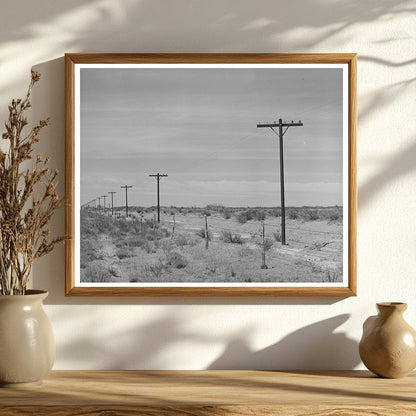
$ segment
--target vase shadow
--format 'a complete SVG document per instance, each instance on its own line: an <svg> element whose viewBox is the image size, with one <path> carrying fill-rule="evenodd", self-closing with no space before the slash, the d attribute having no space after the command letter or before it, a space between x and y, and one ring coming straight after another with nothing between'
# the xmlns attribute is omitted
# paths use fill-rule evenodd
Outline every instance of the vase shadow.
<svg viewBox="0 0 416 416"><path fill-rule="evenodd" d="M360 363L357 341L350 338L343 332L335 332L335 330L349 319L350 314L342 314L307 326L293 332L271 346L255 351L251 349L246 338L237 338L230 341L220 356L208 366L208 369L262 369L291 370L295 369L310 370L334 370L351 369Z"/></svg>

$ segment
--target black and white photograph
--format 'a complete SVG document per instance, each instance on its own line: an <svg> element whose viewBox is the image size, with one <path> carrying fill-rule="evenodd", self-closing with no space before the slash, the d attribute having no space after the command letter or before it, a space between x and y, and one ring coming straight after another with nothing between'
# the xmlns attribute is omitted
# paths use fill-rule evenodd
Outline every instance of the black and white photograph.
<svg viewBox="0 0 416 416"><path fill-rule="evenodd" d="M337 64L77 64L76 79L75 177L76 281L78 286L218 286L233 287L348 286L348 65Z"/></svg>

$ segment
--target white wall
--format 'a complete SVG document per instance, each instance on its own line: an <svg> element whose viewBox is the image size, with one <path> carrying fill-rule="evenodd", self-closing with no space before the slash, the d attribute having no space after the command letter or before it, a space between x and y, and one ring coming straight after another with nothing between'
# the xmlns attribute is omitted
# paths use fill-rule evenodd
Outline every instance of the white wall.
<svg viewBox="0 0 416 416"><path fill-rule="evenodd" d="M347 369L361 367L357 349L363 320L375 311L376 301L408 301L407 321L416 327L416 149L415 86L416 82L415 1L393 0L254 0L201 0L65 0L16 0L1 2L0 25L0 120L5 120L8 100L24 94L31 66L42 73L42 80L36 87L33 100L33 119L52 117L53 125L42 132L41 152L51 155L60 172L64 172L64 76L63 53L68 52L358 52L358 243L358 297L346 299L301 298L251 299L224 299L188 298L174 299L64 298L64 252L62 246L35 265L33 286L49 290L50 294L45 307L53 323L57 346L55 369L204 369L208 368L325 369ZM64 233L64 219L62 211L54 220L55 231Z"/></svg>

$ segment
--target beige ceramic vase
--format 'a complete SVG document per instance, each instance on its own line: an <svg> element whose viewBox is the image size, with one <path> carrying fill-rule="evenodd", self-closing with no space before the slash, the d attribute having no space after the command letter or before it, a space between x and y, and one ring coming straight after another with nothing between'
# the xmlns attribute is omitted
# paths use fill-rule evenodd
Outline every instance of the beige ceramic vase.
<svg viewBox="0 0 416 416"><path fill-rule="evenodd" d="M363 328L363 335L359 345L359 351L361 359L368 369L377 375L390 378L400 378L405 376L411 372L416 366L416 332L403 318L403 313L407 308L407 304L403 303L377 303L378 315L369 317L364 323Z"/></svg>
<svg viewBox="0 0 416 416"><path fill-rule="evenodd" d="M44 291L28 290L24 296L0 296L0 387L7 387L21 386L39 384L48 374L52 368L55 357L55 346L51 324L43 308L42 301L47 297L48 293Z"/></svg>

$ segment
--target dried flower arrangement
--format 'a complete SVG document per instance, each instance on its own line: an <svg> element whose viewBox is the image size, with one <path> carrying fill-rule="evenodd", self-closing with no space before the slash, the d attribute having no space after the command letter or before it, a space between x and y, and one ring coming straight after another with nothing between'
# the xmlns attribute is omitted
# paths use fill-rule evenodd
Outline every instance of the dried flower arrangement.
<svg viewBox="0 0 416 416"><path fill-rule="evenodd" d="M49 124L50 119L42 120L26 134L23 133L29 122L24 114L27 109L31 107L30 98L33 86L40 78L40 74L32 70L30 84L25 98L13 100L9 106L9 120L5 123L6 131L1 137L9 143L2 143L7 150L0 149L0 295L24 295L27 287L33 262L40 257L50 252L58 242L65 240L65 235L50 239L50 231L45 228L58 207L63 204L63 200L58 197L56 190L56 179L59 171L53 171L48 167L49 157L44 158L38 155L35 161L29 169L24 167L32 157L34 145L39 141L38 137L40 130Z"/></svg>

